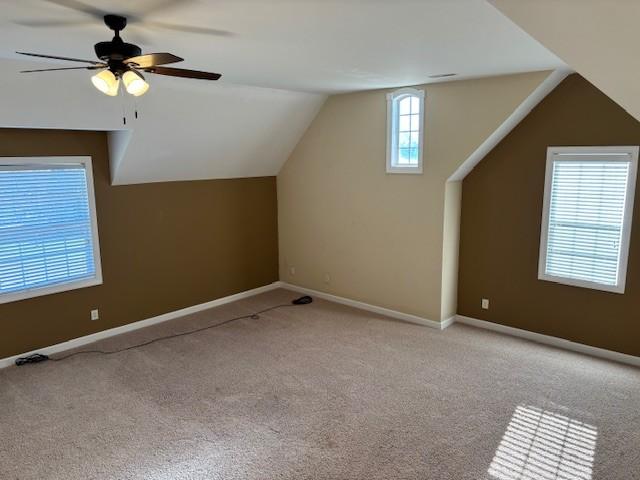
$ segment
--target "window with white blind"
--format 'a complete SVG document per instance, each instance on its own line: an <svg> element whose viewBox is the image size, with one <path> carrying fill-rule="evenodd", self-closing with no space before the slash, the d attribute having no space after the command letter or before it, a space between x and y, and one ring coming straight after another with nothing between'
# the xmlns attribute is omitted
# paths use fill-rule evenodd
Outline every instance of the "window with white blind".
<svg viewBox="0 0 640 480"><path fill-rule="evenodd" d="M409 88L403 88L387 95L387 173L422 173L424 118L424 90Z"/></svg>
<svg viewBox="0 0 640 480"><path fill-rule="evenodd" d="M91 157L38 157L22 158L0 158L0 303L4 303L68 290L102 284L98 236L94 199Z"/></svg>
<svg viewBox="0 0 640 480"><path fill-rule="evenodd" d="M547 162L538 278L543 280L619 293L624 293L639 147L549 147L547 155Z"/></svg>

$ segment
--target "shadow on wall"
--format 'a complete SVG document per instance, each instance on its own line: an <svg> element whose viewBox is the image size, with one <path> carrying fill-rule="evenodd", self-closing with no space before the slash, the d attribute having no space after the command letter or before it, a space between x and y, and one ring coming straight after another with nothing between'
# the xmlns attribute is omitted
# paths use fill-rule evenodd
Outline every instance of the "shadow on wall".
<svg viewBox="0 0 640 480"><path fill-rule="evenodd" d="M568 417L532 406L520 405L516 409L497 450L488 471L490 478L501 480L592 480L597 434L597 428Z"/></svg>

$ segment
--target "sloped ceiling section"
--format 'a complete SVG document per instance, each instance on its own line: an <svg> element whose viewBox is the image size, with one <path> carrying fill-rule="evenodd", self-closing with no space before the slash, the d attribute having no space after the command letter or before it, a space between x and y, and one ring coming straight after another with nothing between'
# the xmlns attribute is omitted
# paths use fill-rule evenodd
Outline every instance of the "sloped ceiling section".
<svg viewBox="0 0 640 480"><path fill-rule="evenodd" d="M562 68L551 72L513 111L473 152L469 157L457 167L454 173L448 178L448 182L455 182L463 180L480 161L497 145L552 91L572 72L567 68Z"/></svg>
<svg viewBox="0 0 640 480"><path fill-rule="evenodd" d="M559 68L564 63L484 0L396 0L392 1L368 0L215 0L148 0L136 2L124 0L2 0L0 20L0 126L109 130L113 183L138 183L159 181L275 175L329 94L437 82L433 74L456 73L456 80ZM134 119L134 98L105 98L92 87L87 70L19 75L21 69L76 65L53 61L32 62L16 54L16 50L94 59L93 43L110 39L112 35L100 19L87 13L96 10L127 15L131 21L123 32L123 39L139 44L145 52L171 51L187 59L180 67L220 72L224 75L220 82L203 82L148 75L152 90L138 101L139 119ZM219 29L224 34L206 35L158 27L158 22Z"/></svg>
<svg viewBox="0 0 640 480"><path fill-rule="evenodd" d="M7 127L51 128L113 131L109 140L112 180L116 184L217 178L249 177L275 175L325 100L323 95L264 88L175 79L168 77L154 78L152 90L135 103L133 97L112 98L102 95L93 88L86 71L33 75L19 74L19 70L43 64L4 59L0 64L3 74L0 80L0 125ZM123 125L123 117L127 117L127 124ZM137 108L138 118L133 114Z"/></svg>
<svg viewBox="0 0 640 480"><path fill-rule="evenodd" d="M640 120L640 57L638 53L638 20L640 16L640 2L633 0L519 0L490 0L494 6L533 37L553 52L637 119Z"/></svg>

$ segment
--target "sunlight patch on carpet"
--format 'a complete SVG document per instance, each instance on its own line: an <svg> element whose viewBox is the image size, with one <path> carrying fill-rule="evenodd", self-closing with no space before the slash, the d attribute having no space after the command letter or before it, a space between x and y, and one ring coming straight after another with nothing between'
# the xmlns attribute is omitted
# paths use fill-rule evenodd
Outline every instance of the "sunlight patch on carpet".
<svg viewBox="0 0 640 480"><path fill-rule="evenodd" d="M562 415L531 406L520 405L516 409L507 428L488 471L491 477L500 480L591 480L596 446L597 428Z"/></svg>

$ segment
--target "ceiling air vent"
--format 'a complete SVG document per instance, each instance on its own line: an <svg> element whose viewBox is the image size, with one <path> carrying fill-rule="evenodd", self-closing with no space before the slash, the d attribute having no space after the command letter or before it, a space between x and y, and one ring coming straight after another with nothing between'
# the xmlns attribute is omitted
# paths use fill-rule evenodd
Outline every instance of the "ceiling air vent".
<svg viewBox="0 0 640 480"><path fill-rule="evenodd" d="M429 75L429 78L434 79L438 79L443 78L456 76L458 74L454 73L446 73L442 74L439 74Z"/></svg>

